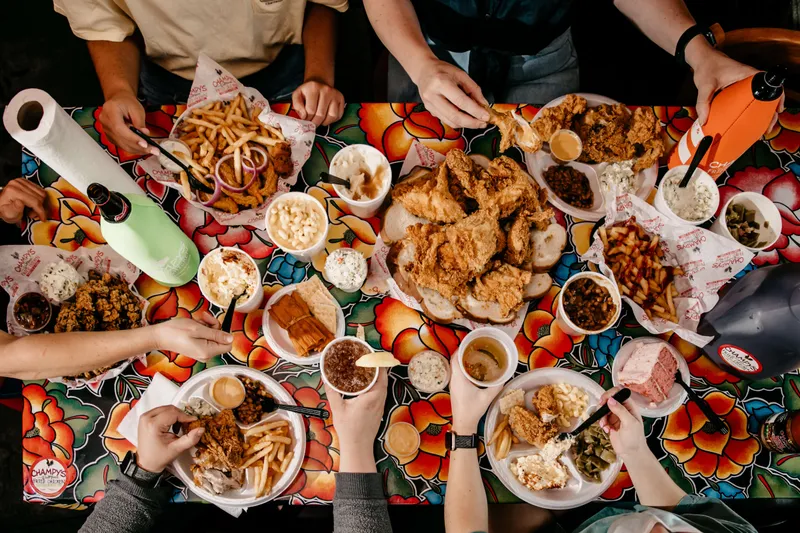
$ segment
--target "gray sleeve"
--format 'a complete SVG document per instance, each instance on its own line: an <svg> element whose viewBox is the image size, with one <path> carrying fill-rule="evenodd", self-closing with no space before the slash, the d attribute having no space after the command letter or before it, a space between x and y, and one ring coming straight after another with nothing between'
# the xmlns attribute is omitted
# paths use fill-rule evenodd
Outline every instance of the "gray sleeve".
<svg viewBox="0 0 800 533"><path fill-rule="evenodd" d="M78 532L83 533L144 533L150 531L169 499L170 490L166 487L162 487L151 489L142 487L126 476L122 475L118 479L110 481L107 486L104 498L96 504L92 512Z"/></svg>
<svg viewBox="0 0 800 533"><path fill-rule="evenodd" d="M381 474L337 473L335 496L333 501L334 511L334 533L391 533L392 529L388 514L387 502L383 490Z"/></svg>

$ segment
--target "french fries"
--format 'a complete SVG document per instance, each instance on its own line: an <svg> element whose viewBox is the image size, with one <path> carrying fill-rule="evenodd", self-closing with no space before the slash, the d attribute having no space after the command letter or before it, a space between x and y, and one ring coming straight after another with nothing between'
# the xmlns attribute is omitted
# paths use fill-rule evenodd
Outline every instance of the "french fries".
<svg viewBox="0 0 800 533"><path fill-rule="evenodd" d="M259 110L248 111L245 98L238 94L234 99L228 102L214 102L195 109L180 123L177 129L179 139L186 143L191 152L191 157L180 158L192 169L188 192L185 182L181 181L184 195L191 198L191 192L195 192L195 199L206 203L212 198L207 192L192 189L199 186L193 179L214 190L218 160L228 155L234 155L219 166L228 171L232 179L226 181L229 186L242 187L253 175L243 169L247 157L253 163L256 155L263 161L261 154L252 154L253 149L265 150L268 155L266 165L250 188L240 193L232 193L225 188L211 207L235 214L242 209L256 208L277 191L277 177L286 177L292 170L279 160L289 148L283 133L277 128L262 124L257 116Z"/></svg>
<svg viewBox="0 0 800 533"><path fill-rule="evenodd" d="M494 431L491 438L487 444L489 446L494 446L495 457L499 460L505 459L509 454L512 444L520 442L512 433L509 423L508 416L504 415L501 421L497 426Z"/></svg>
<svg viewBox="0 0 800 533"><path fill-rule="evenodd" d="M289 424L287 420L279 420L258 425L244 432L245 440L245 450L244 455L246 459L241 468L252 468L253 480L256 490L256 498L267 495L278 482L287 469L294 455L292 448L294 443Z"/></svg>
<svg viewBox="0 0 800 533"><path fill-rule="evenodd" d="M683 275L683 271L678 267L669 266L662 263L664 255L663 249L659 246L659 235L649 235L634 219L617 223L610 228L600 227L598 233L604 245L604 254L606 263L614 274L621 293L632 300L642 308L650 319L657 317L677 324L678 320L673 298L679 294L673 282L675 276Z"/></svg>

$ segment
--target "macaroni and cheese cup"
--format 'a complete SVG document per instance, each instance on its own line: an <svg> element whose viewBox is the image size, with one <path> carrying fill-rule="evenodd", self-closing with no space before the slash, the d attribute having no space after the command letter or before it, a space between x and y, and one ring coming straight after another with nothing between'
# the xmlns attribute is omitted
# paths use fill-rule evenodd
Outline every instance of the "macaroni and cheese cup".
<svg viewBox="0 0 800 533"><path fill-rule="evenodd" d="M317 199L308 194L300 192L288 192L277 197L270 205L265 214L266 229L270 240L285 252L304 262L309 262L324 249L326 244L329 224L326 211ZM304 247L300 246L295 247L291 246L291 239L297 238L297 234L291 226L298 227L298 218L290 218L291 212L282 218L277 212L286 202L299 204L308 207L318 214L317 231L313 236L313 240ZM304 223L301 213L299 223L300 227ZM273 221L273 214L277 215Z"/></svg>
<svg viewBox="0 0 800 533"><path fill-rule="evenodd" d="M211 294L205 274L209 261L216 255L229 251L239 254L247 260L254 267L254 280L256 287L253 294L246 300L240 298L235 307L235 311L246 313L258 309L263 301L264 293L261 281L261 275L255 260L248 254L239 248L231 247L220 247L209 252L201 261L198 270L198 285L202 294L208 301L221 308L226 309L230 303L222 302Z"/></svg>

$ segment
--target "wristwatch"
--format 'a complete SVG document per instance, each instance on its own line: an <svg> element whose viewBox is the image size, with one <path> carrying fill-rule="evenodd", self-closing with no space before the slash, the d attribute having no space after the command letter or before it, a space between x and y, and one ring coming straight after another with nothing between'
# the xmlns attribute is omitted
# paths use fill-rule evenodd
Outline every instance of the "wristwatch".
<svg viewBox="0 0 800 533"><path fill-rule="evenodd" d="M722 39L718 39L717 34L724 38L724 32L719 24L714 24L709 27L704 27L699 25L695 25L687 29L681 36L678 41L676 46L675 57L679 64L688 67L685 57L685 51L686 47L691 40L698 35L702 35L709 43L712 47L716 47Z"/></svg>
<svg viewBox="0 0 800 533"><path fill-rule="evenodd" d="M138 466L136 459L135 453L128 451L120 466L122 473L134 481L141 486L147 488L154 488L158 487L163 477L163 473L155 473L145 470Z"/></svg>
<svg viewBox="0 0 800 533"><path fill-rule="evenodd" d="M471 449L476 449L478 446L479 439L477 434L467 435L458 435L452 432L448 431L445 436L445 442L446 448L452 451L460 448Z"/></svg>

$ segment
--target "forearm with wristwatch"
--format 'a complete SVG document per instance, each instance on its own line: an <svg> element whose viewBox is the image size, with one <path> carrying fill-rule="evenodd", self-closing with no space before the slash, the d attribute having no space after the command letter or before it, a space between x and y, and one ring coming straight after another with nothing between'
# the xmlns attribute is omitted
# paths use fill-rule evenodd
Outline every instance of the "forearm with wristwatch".
<svg viewBox="0 0 800 533"><path fill-rule="evenodd" d="M111 531L118 533L143 533L151 530L170 498L170 489L162 484L164 472L150 472L140 467L137 463L135 453L129 452L122 461L118 478L109 482L103 499L96 504L91 514L80 530L81 533L105 533Z"/></svg>

